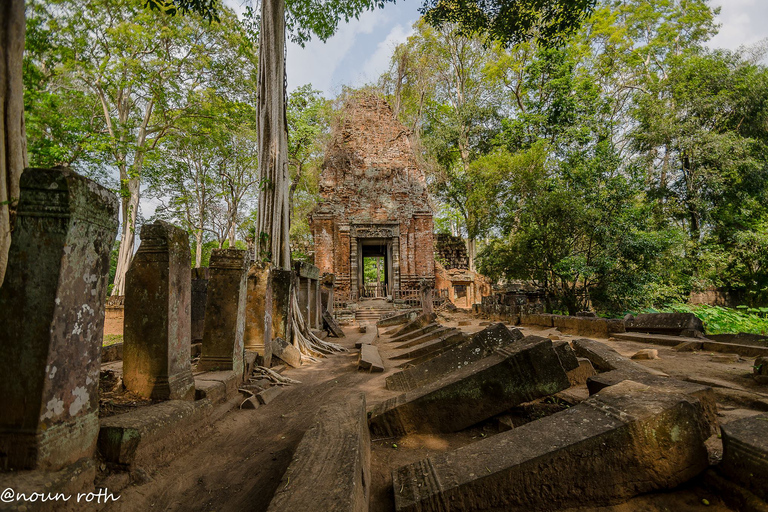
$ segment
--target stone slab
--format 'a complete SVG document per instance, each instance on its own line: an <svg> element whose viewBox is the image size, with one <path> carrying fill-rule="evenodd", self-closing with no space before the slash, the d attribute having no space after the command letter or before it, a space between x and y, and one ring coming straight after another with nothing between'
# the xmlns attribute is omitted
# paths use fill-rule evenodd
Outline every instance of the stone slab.
<svg viewBox="0 0 768 512"><path fill-rule="evenodd" d="M554 394L569 387L569 382L550 340L537 338L500 349L494 354L456 370L441 379L381 403L374 407L369 421L372 433L382 437L413 433L455 432L503 412L521 403Z"/></svg>
<svg viewBox="0 0 768 512"><path fill-rule="evenodd" d="M431 348L421 355L414 357L396 366L399 368L408 368L416 366L432 359L444 353L454 347L469 340L469 336L465 333L460 333L456 334L451 334L451 336L461 336L456 343L452 343L447 345L438 346L433 349Z"/></svg>
<svg viewBox="0 0 768 512"><path fill-rule="evenodd" d="M355 344L355 348L361 348L362 345L370 345L374 343L378 339L378 335L377 328L373 325L367 325L370 329L365 332L358 340Z"/></svg>
<svg viewBox="0 0 768 512"><path fill-rule="evenodd" d="M768 413L733 421L722 426L723 456L722 462L718 470L729 479L748 489L762 499L768 501Z"/></svg>
<svg viewBox="0 0 768 512"><path fill-rule="evenodd" d="M624 501L640 494L674 488L702 472L709 464L704 443L709 436L698 399L628 381L605 390L574 407L458 449L436 455L393 471L394 506L398 512L435 511L503 510L509 512L565 509L576 505L592 508Z"/></svg>
<svg viewBox="0 0 768 512"><path fill-rule="evenodd" d="M355 393L343 401L327 405L320 408L312 424L303 436L268 508L268 512L293 512L314 510L326 512L366 512L368 508L371 482L370 467L370 438L366 418L365 394Z"/></svg>
<svg viewBox="0 0 768 512"><path fill-rule="evenodd" d="M663 346L674 347L685 342L693 342L700 343L704 340L701 338L697 338L673 335L665 334L655 334L638 332L614 333L613 337L619 340L626 341L631 341L645 343L650 343Z"/></svg>
<svg viewBox="0 0 768 512"><path fill-rule="evenodd" d="M623 333L625 329L624 321L620 319L610 319L578 316L552 315L552 322L553 326L563 333L567 333L584 336L589 336L608 337L617 333Z"/></svg>
<svg viewBox="0 0 768 512"><path fill-rule="evenodd" d="M330 334L337 338L341 338L345 337L344 332L336 321L327 310L324 310L322 314L323 324L328 329Z"/></svg>
<svg viewBox="0 0 768 512"><path fill-rule="evenodd" d="M456 328L440 326L439 327L428 332L420 335L407 341L401 342L393 347L395 350L399 350L412 347L418 346L429 341L445 336L446 334L458 332Z"/></svg>
<svg viewBox="0 0 768 512"><path fill-rule="evenodd" d="M597 374L591 362L585 358L576 358L579 366L576 368L567 372L568 377L572 387L577 386L585 386L589 378Z"/></svg>
<svg viewBox="0 0 768 512"><path fill-rule="evenodd" d="M390 375L386 379L386 387L391 390L405 392L435 381L452 372L492 354L499 348L505 347L515 342L517 338L502 324L496 323L477 333L468 340L423 363Z"/></svg>
<svg viewBox="0 0 768 512"><path fill-rule="evenodd" d="M690 336L696 333L704 333L704 328L702 321L692 313L648 313L628 317L625 321L626 330L629 331Z"/></svg>
<svg viewBox="0 0 768 512"><path fill-rule="evenodd" d="M406 324L414 319L418 316L418 311L413 310L383 318L377 321L377 327L388 327Z"/></svg>
<svg viewBox="0 0 768 512"><path fill-rule="evenodd" d="M437 315L434 313L424 314L422 313L414 319L393 333L393 337L397 337L411 332L422 328L430 324L435 323L437 319Z"/></svg>
<svg viewBox="0 0 768 512"><path fill-rule="evenodd" d="M576 356L569 343L563 340L558 340L553 342L553 346L563 368L567 372L577 369L580 366Z"/></svg>
<svg viewBox="0 0 768 512"><path fill-rule="evenodd" d="M361 346L358 362L358 369L372 372L384 372L384 365L378 350L374 345L366 344Z"/></svg>
<svg viewBox="0 0 768 512"><path fill-rule="evenodd" d="M237 393L238 386L241 380L241 376L233 371L213 371L209 372L203 372L195 375L195 382L214 382L224 385L225 395L224 401L236 395ZM213 403L217 403L215 400Z"/></svg>
<svg viewBox="0 0 768 512"><path fill-rule="evenodd" d="M443 351L448 348L458 344L466 340L467 336L463 333L454 329L449 331L437 338L431 339L420 344L408 348L403 352L396 354L389 358L394 360L413 359Z"/></svg>
<svg viewBox="0 0 768 512"><path fill-rule="evenodd" d="M627 370L633 372L643 372L661 376L668 377L668 375L660 371L645 366L630 360L604 344L587 338L583 338L572 341L573 349L576 355L590 360L596 370L604 372L619 369Z"/></svg>
<svg viewBox="0 0 768 512"><path fill-rule="evenodd" d="M227 397L227 387L224 382L209 380L195 379L195 400L209 399L213 403L219 403L225 401Z"/></svg>
<svg viewBox="0 0 768 512"><path fill-rule="evenodd" d="M592 376L587 379L587 385L590 395L594 395L607 388L629 380L645 385L657 387L692 396L700 401L705 420L712 434L718 431L718 413L715 394L710 386L680 380L669 377L661 377L642 372L634 372L626 370L614 370Z"/></svg>
<svg viewBox="0 0 768 512"><path fill-rule="evenodd" d="M421 328L414 330L404 334L397 335L392 337L389 341L393 343L399 343L411 340L417 338L434 331L444 327L438 323L433 322Z"/></svg>
<svg viewBox="0 0 768 512"><path fill-rule="evenodd" d="M271 348L272 356L279 359L292 367L297 368L301 366L301 352L291 344L281 338L277 338L271 341Z"/></svg>

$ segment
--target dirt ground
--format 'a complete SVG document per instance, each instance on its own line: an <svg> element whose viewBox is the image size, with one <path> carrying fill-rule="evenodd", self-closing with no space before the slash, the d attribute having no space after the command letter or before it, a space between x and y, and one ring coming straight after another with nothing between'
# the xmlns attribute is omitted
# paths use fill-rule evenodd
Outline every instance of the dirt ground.
<svg viewBox="0 0 768 512"><path fill-rule="evenodd" d="M368 407L398 394L384 389L385 376L398 371L392 364L384 373L370 374L357 371L357 351L352 347L360 334L352 327L344 329L348 336L340 341L350 352L329 357L318 363L287 370L282 374L302 383L290 386L271 403L253 410L234 409L218 421L202 430L189 433L189 446L168 464L141 468L132 475L133 484L121 490L121 499L102 510L131 511L166 510L171 511L265 511L295 450L319 406L334 400L342 400L352 391L365 391ZM639 343L602 340L627 357L644 348L657 348L661 359L641 362L675 377L716 385L721 423L759 413L758 407L768 406L768 388L759 389L749 377L753 360L723 354L679 353L665 347ZM391 471L396 468L442 451L455 449L499 432L497 423L490 421L461 432L448 435L412 435L400 438L372 439L372 484L370 508L372 512L391 512L394 508ZM637 511L729 511L718 497L699 481L693 481L682 488L669 492L640 497L618 506L598 509L572 509L620 512ZM460 328L466 332L481 331L480 321L462 313L451 313L441 318L441 323L450 326L469 320L472 324ZM385 365L389 366L386 336L378 342ZM551 335L555 330L522 329L525 334ZM119 477L111 476L104 481L105 486L118 481ZM712 450L717 451L717 439Z"/></svg>

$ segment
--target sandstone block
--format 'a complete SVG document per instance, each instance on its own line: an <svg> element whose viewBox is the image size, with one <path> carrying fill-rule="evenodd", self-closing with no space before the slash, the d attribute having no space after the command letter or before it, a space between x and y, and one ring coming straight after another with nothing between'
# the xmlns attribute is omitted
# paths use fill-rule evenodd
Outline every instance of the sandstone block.
<svg viewBox="0 0 768 512"><path fill-rule="evenodd" d="M301 366L301 352L291 344L280 338L274 338L271 343L271 348L272 356L277 358L289 365L295 368Z"/></svg>
<svg viewBox="0 0 768 512"><path fill-rule="evenodd" d="M748 489L764 500L768 500L768 414L763 414L730 422L722 426L723 458L719 471L728 478Z"/></svg>

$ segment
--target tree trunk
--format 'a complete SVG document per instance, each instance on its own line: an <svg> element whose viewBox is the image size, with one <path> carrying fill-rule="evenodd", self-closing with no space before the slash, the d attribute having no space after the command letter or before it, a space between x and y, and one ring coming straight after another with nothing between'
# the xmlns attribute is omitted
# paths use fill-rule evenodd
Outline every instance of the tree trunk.
<svg viewBox="0 0 768 512"><path fill-rule="evenodd" d="M476 253L476 241L473 237L468 237L466 243L468 259L469 269L472 273L476 271L475 261Z"/></svg>
<svg viewBox="0 0 768 512"><path fill-rule="evenodd" d="M132 178L128 180L127 187L128 196L123 198L122 203L122 225L121 240L118 254L118 258L112 296L119 296L124 295L125 289L125 276L131 262L134 250L136 221L139 206L140 194L139 196L140 182L139 178Z"/></svg>
<svg viewBox="0 0 768 512"><path fill-rule="evenodd" d="M288 171L287 144L288 139L285 100L285 0L263 0L262 5L259 53L258 101L257 109L258 121L258 155L259 183L260 187L255 248L255 257L257 261L269 260L277 268L290 270L289 226L290 222L289 201L290 180Z"/></svg>
<svg viewBox="0 0 768 512"><path fill-rule="evenodd" d="M196 244L195 259L195 268L200 268L202 263L202 258L203 230L200 228L198 228L195 233Z"/></svg>
<svg viewBox="0 0 768 512"><path fill-rule="evenodd" d="M3 283L8 260L8 253L11 241L11 231L13 227L15 205L20 193L19 182L22 171L27 165L26 137L24 122L24 114L22 68L25 39L25 9L23 0L3 0L0 4L0 287Z"/></svg>

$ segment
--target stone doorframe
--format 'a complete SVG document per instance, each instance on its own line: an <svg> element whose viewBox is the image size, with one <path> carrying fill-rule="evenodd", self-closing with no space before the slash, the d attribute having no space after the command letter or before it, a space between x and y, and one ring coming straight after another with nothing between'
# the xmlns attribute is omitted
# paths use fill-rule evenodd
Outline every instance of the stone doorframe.
<svg viewBox="0 0 768 512"><path fill-rule="evenodd" d="M388 295L394 295L395 290L400 290L400 256L399 251L400 241L399 224L393 223L366 223L362 224L350 224L350 300L357 301L359 297L358 292L363 272L361 244L364 239L385 239L387 246L387 255Z"/></svg>

